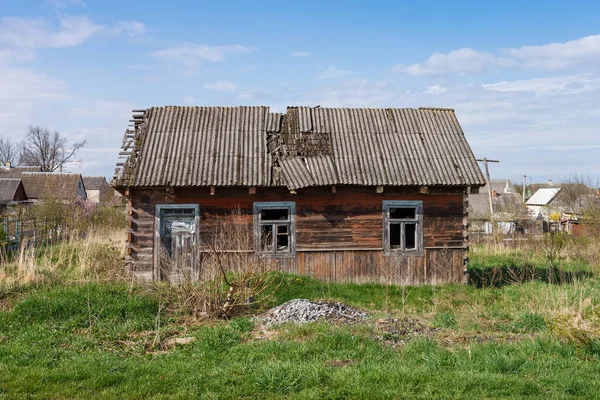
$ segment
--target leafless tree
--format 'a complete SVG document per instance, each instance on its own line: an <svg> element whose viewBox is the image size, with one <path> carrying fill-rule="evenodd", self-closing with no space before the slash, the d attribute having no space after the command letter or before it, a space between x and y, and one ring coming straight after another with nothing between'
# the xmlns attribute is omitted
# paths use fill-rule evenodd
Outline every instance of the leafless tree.
<svg viewBox="0 0 600 400"><path fill-rule="evenodd" d="M591 200L595 198L596 191L594 188L598 185L591 178L575 174L572 174L569 179L566 180L560 185L561 189L558 195L559 204L563 207L566 212L582 215L588 206Z"/></svg>
<svg viewBox="0 0 600 400"><path fill-rule="evenodd" d="M0 163L4 164L9 163L13 164L17 161L18 151L18 147L16 143L7 138L0 136Z"/></svg>
<svg viewBox="0 0 600 400"><path fill-rule="evenodd" d="M67 162L71 161L78 150L85 146L86 141L78 142L69 147L66 138L56 131L52 132L46 128L37 126L29 126L28 131L24 139L21 144L21 154L20 163L23 165L29 165L40 166L44 172L53 172L62 168Z"/></svg>

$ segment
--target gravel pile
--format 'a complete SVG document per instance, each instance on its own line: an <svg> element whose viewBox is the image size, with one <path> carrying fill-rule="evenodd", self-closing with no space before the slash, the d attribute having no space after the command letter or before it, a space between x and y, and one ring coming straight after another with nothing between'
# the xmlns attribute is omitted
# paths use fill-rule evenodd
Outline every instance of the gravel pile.
<svg viewBox="0 0 600 400"><path fill-rule="evenodd" d="M273 325L291 322L297 324L301 324L323 320L334 322L351 323L366 319L367 313L339 302L313 302L303 299L296 299L287 302L266 312L266 313L257 319L265 325Z"/></svg>

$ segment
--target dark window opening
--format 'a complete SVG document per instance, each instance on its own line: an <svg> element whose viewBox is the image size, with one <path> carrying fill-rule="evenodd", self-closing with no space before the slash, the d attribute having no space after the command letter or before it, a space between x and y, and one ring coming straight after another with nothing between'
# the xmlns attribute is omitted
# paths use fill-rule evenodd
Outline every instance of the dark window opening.
<svg viewBox="0 0 600 400"><path fill-rule="evenodd" d="M262 209L261 212L261 221L272 221L287 220L289 217L289 210L286 208L282 209Z"/></svg>
<svg viewBox="0 0 600 400"><path fill-rule="evenodd" d="M405 224L404 226L405 230L404 234L405 244L404 248L408 250L410 249L412 250L416 249L416 242L417 244L416 235L416 224Z"/></svg>
<svg viewBox="0 0 600 400"><path fill-rule="evenodd" d="M409 208L390 208L390 219L414 219L416 214L416 209L413 207Z"/></svg>
<svg viewBox="0 0 600 400"><path fill-rule="evenodd" d="M390 224L390 237L389 242L390 244L390 248L395 249L400 249L401 247L401 224Z"/></svg>

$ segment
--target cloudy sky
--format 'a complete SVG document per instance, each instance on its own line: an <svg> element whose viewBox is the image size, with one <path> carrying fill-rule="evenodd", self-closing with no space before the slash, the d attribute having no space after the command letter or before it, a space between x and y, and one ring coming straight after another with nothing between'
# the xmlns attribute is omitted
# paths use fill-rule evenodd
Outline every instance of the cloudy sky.
<svg viewBox="0 0 600 400"><path fill-rule="evenodd" d="M30 1L0 0L0 135L20 141L28 125L40 125L62 132L71 142L88 139L88 145L69 170L112 176L118 149L132 109L163 105L268 105L281 112L288 105L317 105L335 107L453 107L476 155L501 160L491 168L493 177L520 180L525 173L534 181L561 180L574 173L600 180L600 2L507 1L498 2L468 1L385 1L217 2L187 1L135 2L127 0L62 0Z"/></svg>

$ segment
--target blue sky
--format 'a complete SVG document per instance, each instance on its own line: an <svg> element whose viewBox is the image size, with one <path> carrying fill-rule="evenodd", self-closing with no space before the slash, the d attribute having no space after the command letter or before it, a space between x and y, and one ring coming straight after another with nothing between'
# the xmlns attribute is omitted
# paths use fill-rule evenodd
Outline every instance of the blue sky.
<svg viewBox="0 0 600 400"><path fill-rule="evenodd" d="M561 180L574 173L600 180L600 2L504 1L500 2L466 1L400 1L206 2L192 1L154 2L70 0L26 1L0 0L0 135L20 141L28 125L41 125L61 132L72 141L87 139L88 145L79 155L82 164L71 164L68 169L90 175L112 175L118 149L132 109L164 105L267 105L282 112L286 105L317 105L335 107L453 107L476 156L500 159L492 168L493 177L520 180L524 173L534 181Z"/></svg>

